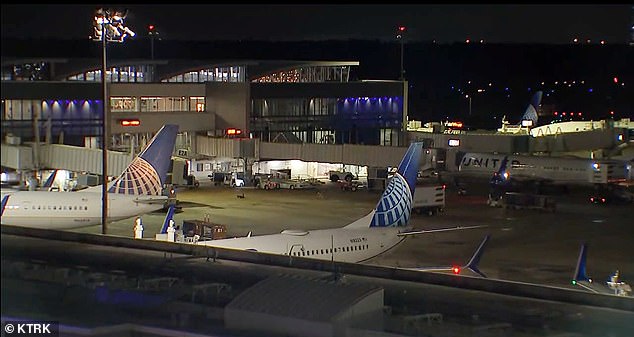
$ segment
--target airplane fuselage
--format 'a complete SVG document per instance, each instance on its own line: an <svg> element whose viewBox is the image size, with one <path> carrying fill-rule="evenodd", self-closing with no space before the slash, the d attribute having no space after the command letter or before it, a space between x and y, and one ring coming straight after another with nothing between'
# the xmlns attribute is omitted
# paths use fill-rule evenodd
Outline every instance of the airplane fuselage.
<svg viewBox="0 0 634 337"><path fill-rule="evenodd" d="M567 184L579 184L583 185L592 183L592 175L601 170L606 169L607 164L591 159L536 156L508 155L507 171L512 179L523 180L547 180L554 183ZM466 153L461 160L459 167L459 175L490 178L494 172L498 171L503 160L506 155L502 154L472 153Z"/></svg>
<svg viewBox="0 0 634 337"><path fill-rule="evenodd" d="M101 224L102 210L102 194L91 192L59 192L37 191L22 191L10 193L3 211L1 219L2 224L38 228L61 229L68 229ZM108 193L108 221L115 221L154 211L163 208L163 203L150 203L142 202L145 196L128 195Z"/></svg>
<svg viewBox="0 0 634 337"><path fill-rule="evenodd" d="M406 231L407 227L379 227L373 228L343 227L338 228L315 230L288 230L275 234L212 240L199 242L197 244L223 248L257 251L267 253L311 258L323 260L331 260L343 262L361 262L376 256L394 247L403 240L405 236L396 236L400 232Z"/></svg>

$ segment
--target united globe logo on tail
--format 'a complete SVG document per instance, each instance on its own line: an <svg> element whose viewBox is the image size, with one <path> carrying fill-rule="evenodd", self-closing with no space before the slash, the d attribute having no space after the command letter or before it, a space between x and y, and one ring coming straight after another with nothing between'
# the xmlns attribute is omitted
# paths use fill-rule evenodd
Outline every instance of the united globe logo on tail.
<svg viewBox="0 0 634 337"><path fill-rule="evenodd" d="M121 175L110 184L107 192L128 195L162 195L163 185L167 180L167 176L178 130L178 125L165 124L157 133L148 144L146 148L136 157Z"/></svg>
<svg viewBox="0 0 634 337"><path fill-rule="evenodd" d="M394 175L390 180L377 205L373 213L369 227L390 227L407 226L410 218L419 166L422 152L422 143L411 143L400 163Z"/></svg>
<svg viewBox="0 0 634 337"><path fill-rule="evenodd" d="M406 180L401 174L396 173L391 179L378 204L371 222L370 227L385 227L404 226L408 224L411 212L413 197L412 193Z"/></svg>
<svg viewBox="0 0 634 337"><path fill-rule="evenodd" d="M130 195L159 195L162 191L162 186L160 178L156 171L148 162L138 156L130 165L126 171L118 178L114 182L107 192Z"/></svg>

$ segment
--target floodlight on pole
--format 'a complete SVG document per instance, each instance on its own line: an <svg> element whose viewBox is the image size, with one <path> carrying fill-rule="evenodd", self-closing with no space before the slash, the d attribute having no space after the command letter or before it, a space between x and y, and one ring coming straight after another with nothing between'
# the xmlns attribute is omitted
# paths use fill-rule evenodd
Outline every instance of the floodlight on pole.
<svg viewBox="0 0 634 337"><path fill-rule="evenodd" d="M156 29L156 26L152 24L148 25L148 36L150 37L151 47L151 60L154 60L154 42L157 37L160 41L159 33Z"/></svg>
<svg viewBox="0 0 634 337"><path fill-rule="evenodd" d="M468 94L466 94L465 97L466 98L469 100L469 116L471 116L472 100L472 96L471 96Z"/></svg>
<svg viewBox="0 0 634 337"><path fill-rule="evenodd" d="M102 63L101 78L103 90L102 144L102 234L107 234L108 195L108 186L107 153L109 134L109 101L106 76L107 74L107 42L115 42L120 43L124 41L127 36L134 37L135 33L123 24L128 11L123 12L100 8L96 11L94 17L94 31L93 40L102 42Z"/></svg>
<svg viewBox="0 0 634 337"><path fill-rule="evenodd" d="M397 29L397 38L400 42L400 80L403 81L404 79L404 34L406 30L406 26L399 26Z"/></svg>

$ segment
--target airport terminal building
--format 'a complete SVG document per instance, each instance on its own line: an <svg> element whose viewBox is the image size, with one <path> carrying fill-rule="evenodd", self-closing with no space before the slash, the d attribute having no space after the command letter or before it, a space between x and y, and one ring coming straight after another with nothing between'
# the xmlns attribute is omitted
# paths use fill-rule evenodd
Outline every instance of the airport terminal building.
<svg viewBox="0 0 634 337"><path fill-rule="evenodd" d="M162 124L170 123L179 124L181 134L176 148L196 154L196 134L219 137L238 135L242 138L257 138L265 141L396 146L404 146L404 136L407 117L407 85L400 81L350 81L350 71L360 63L353 61L282 61L150 60L109 61L106 75L109 104L110 148L125 151L130 145L143 146ZM2 118L3 140L29 142L37 138L55 143L99 148L103 115L103 87L101 83L101 59L2 59Z"/></svg>
<svg viewBox="0 0 634 337"><path fill-rule="evenodd" d="M398 163L410 141L423 141L428 148L439 148L441 152L430 152L422 168L449 169L458 162L457 152L471 151L507 153L556 152L589 152L593 149L611 148L631 140L620 129L612 128L586 133L583 138L575 134L532 137L527 134L506 134L444 130L452 132L421 132L408 130L408 82L392 80L353 80L351 74L360 65L358 61L334 61L149 59L122 58L109 61L106 77L109 104L108 119L109 160L108 175L117 176L127 165L129 158L124 152L139 152L163 124L178 124L179 130L174 155L191 160L216 158L231 161L222 170L249 173L253 163L271 160L285 161L280 169L295 169L293 161L385 169ZM55 168L101 174L100 155L104 109L104 87L101 82L101 60L97 58L2 58L2 166L21 171ZM75 149L49 147L40 151L40 144L65 144L86 149L79 156ZM325 174L322 167L316 166L314 170L302 168L302 174L312 177ZM196 163L205 178L212 167Z"/></svg>

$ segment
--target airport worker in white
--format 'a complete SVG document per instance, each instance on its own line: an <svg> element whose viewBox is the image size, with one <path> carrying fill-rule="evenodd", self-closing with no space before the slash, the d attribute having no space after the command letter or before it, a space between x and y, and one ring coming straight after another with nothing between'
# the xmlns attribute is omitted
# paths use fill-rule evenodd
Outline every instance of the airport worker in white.
<svg viewBox="0 0 634 337"><path fill-rule="evenodd" d="M142 239L143 237L143 227L141 217L137 217L135 220L134 232L135 234L135 239Z"/></svg>
<svg viewBox="0 0 634 337"><path fill-rule="evenodd" d="M170 219L169 222L169 224L167 230L167 241L171 242L175 242L175 234L176 230L174 226L174 220Z"/></svg>

